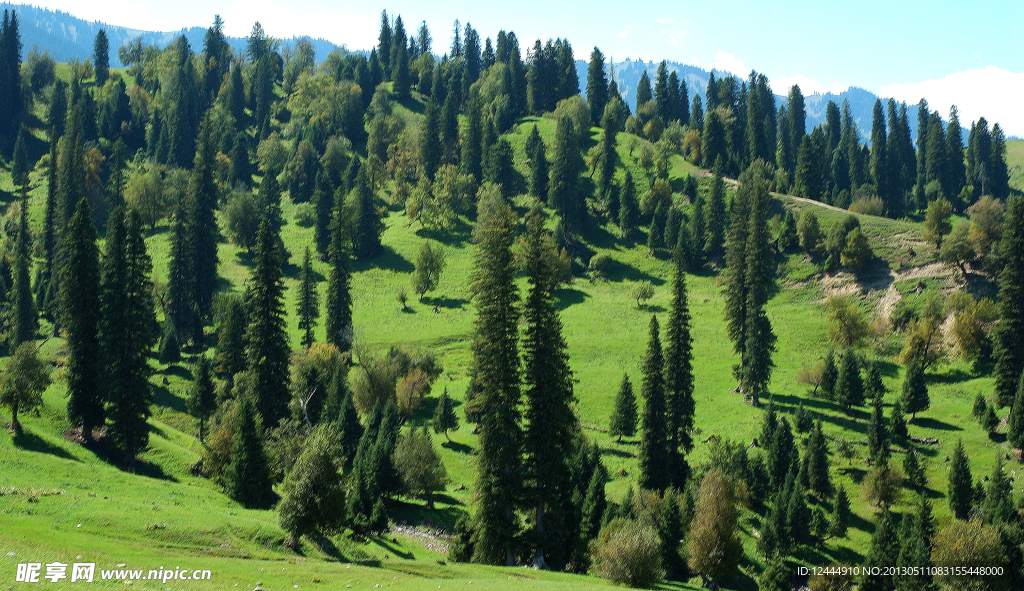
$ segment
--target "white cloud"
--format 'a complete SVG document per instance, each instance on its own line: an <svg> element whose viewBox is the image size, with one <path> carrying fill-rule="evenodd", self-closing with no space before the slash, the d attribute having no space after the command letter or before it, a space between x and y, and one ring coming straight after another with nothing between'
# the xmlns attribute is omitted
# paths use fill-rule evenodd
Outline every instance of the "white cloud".
<svg viewBox="0 0 1024 591"><path fill-rule="evenodd" d="M711 69L732 73L742 78L746 76L750 71L743 62L732 54L719 50L716 54L711 65Z"/></svg>
<svg viewBox="0 0 1024 591"><path fill-rule="evenodd" d="M618 37L622 39L626 39L628 35L630 30L633 27L627 26L618 34Z"/></svg>
<svg viewBox="0 0 1024 591"><path fill-rule="evenodd" d="M963 127L969 127L970 123L983 116L991 123L998 122L1008 135L1024 136L1024 110L1020 109L1020 97L1024 95L1024 73L1016 73L992 65L982 69L975 69L954 73L940 79L913 83L892 84L880 90L880 95L915 104L923 97L928 101L931 109L936 110L945 118L951 105L957 105L961 121Z"/></svg>
<svg viewBox="0 0 1024 591"><path fill-rule="evenodd" d="M849 86L838 83L834 83L827 87L819 81L808 78L800 73L794 76L785 76L771 79L771 87L776 94L785 95L794 84L799 85L801 91L804 95L833 93L837 95L847 90Z"/></svg>

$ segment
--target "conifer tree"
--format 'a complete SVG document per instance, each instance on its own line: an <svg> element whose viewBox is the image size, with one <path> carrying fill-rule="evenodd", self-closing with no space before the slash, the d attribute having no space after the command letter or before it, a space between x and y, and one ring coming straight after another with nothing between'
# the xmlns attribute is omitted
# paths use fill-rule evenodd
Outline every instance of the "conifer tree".
<svg viewBox="0 0 1024 591"><path fill-rule="evenodd" d="M621 442L622 435L629 437L634 435L637 427L638 415L636 400L628 374L624 373L615 401L614 409L609 422L609 434L617 437L617 442Z"/></svg>
<svg viewBox="0 0 1024 591"><path fill-rule="evenodd" d="M432 424L435 433L443 433L448 441L451 441L447 431L459 429L459 421L454 409L454 404L445 389L440 398L433 417Z"/></svg>
<svg viewBox="0 0 1024 591"><path fill-rule="evenodd" d="M957 519L966 520L969 516L974 498L973 480L968 459L961 439L957 444L951 457L948 482L947 496L951 510Z"/></svg>
<svg viewBox="0 0 1024 591"><path fill-rule="evenodd" d="M93 47L93 66L95 74L95 82L97 87L102 87L109 77L109 42L106 33L104 29L100 29L96 35Z"/></svg>
<svg viewBox="0 0 1024 591"><path fill-rule="evenodd" d="M560 555L565 556L567 544L576 542L566 527L569 518L564 509L572 504L573 488L567 463L579 426L573 407L576 401L566 343L562 333L562 324L555 306L553 292L557 285L557 270L550 264L557 248L544 226L544 217L540 204L536 203L527 217L527 232L524 252L530 288L522 311L526 325L523 340L523 375L526 405L524 416L526 423L524 438L526 474L534 483L532 504L535 508L534 532L536 543L534 564L545 564L548 556L558 564Z"/></svg>
<svg viewBox="0 0 1024 591"><path fill-rule="evenodd" d="M639 220L639 207L636 195L636 189L631 172L627 169L625 173L625 177L620 197L620 202L618 224L623 237L625 238L631 235L634 231Z"/></svg>
<svg viewBox="0 0 1024 591"><path fill-rule="evenodd" d="M375 197L367 179L365 167L360 167L350 196L351 218L351 238L354 256L358 259L374 256L381 246L381 235L384 229L384 225L376 206Z"/></svg>
<svg viewBox="0 0 1024 591"><path fill-rule="evenodd" d="M261 223L257 237L256 260L250 281L247 298L250 306L249 322L246 334L246 350L247 364L253 375L253 390L256 407L266 425L277 425L278 421L286 416L289 399L289 362L290 350L285 326L284 291L280 258L276 237L267 219Z"/></svg>
<svg viewBox="0 0 1024 591"><path fill-rule="evenodd" d="M1017 392L1007 418L1007 438L1011 445L1018 448L1024 448L1024 374L1023 372L1018 382Z"/></svg>
<svg viewBox="0 0 1024 591"><path fill-rule="evenodd" d="M1014 197L1008 200L999 252L1003 267L999 277L999 292L1000 320L996 325L993 336L993 357L996 361L995 372L995 392L999 407L1009 406L1013 401L1024 366L1024 198Z"/></svg>
<svg viewBox="0 0 1024 591"><path fill-rule="evenodd" d="M850 518L850 502L844 487L840 485L837 488L837 493L832 516L830 521L828 534L831 537L845 538Z"/></svg>
<svg viewBox="0 0 1024 591"><path fill-rule="evenodd" d="M605 73L605 58L601 51L595 46L591 54L587 72L587 84L586 93L591 116L591 122L596 125L600 124L609 98L607 77Z"/></svg>
<svg viewBox="0 0 1024 591"><path fill-rule="evenodd" d="M13 151L11 163L11 175L13 184L20 189L23 194L27 192L27 188L29 181L29 169L24 127L20 127Z"/></svg>
<svg viewBox="0 0 1024 591"><path fill-rule="evenodd" d="M693 449L692 431L695 406L693 395L694 383L692 360L692 340L690 328L690 317L685 278L685 264L681 255L676 255L674 263L674 272L672 282L672 301L666 331L665 364L665 395L667 411L671 478L673 485L680 490L684 490L689 470L684 456Z"/></svg>
<svg viewBox="0 0 1024 591"><path fill-rule="evenodd" d="M218 374L229 377L245 369L246 364L244 339L248 318L246 306L241 295L233 294L226 294L221 296L218 307L217 352L215 359L215 367ZM164 324L173 332L173 327L168 323Z"/></svg>
<svg viewBox="0 0 1024 591"><path fill-rule="evenodd" d="M740 375L743 394L756 406L760 396L765 393L774 365L772 358L777 338L774 333L764 308L768 300L771 286L774 280L774 265L768 245L769 236L766 217L769 197L767 181L767 170L763 165L753 166L747 170L744 189L750 191L748 206L749 212L748 226L741 260L736 263L744 266L743 282L742 305L744 309L741 315L744 323L740 337L743 341L738 351L741 355ZM730 320L736 320L738 316L730 315ZM737 285L729 285L733 290Z"/></svg>
<svg viewBox="0 0 1024 591"><path fill-rule="evenodd" d="M893 591L895 587L893 577L886 571L886 567L894 567L898 558L899 550L899 544L898 533L891 513L886 506L879 516L867 558L867 564L870 568L864 575L858 588L863 591Z"/></svg>
<svg viewBox="0 0 1024 591"><path fill-rule="evenodd" d="M342 352L350 350L353 338L351 283L352 246L350 221L347 208L342 198L336 198L330 229L329 262L330 266L326 299L326 314L325 325L326 341L332 343Z"/></svg>
<svg viewBox="0 0 1024 591"><path fill-rule="evenodd" d="M890 430L893 440L902 442L909 438L909 433L907 427L907 423L902 408L902 402L897 399L893 404L890 417Z"/></svg>
<svg viewBox="0 0 1024 591"><path fill-rule="evenodd" d="M225 474L225 486L228 496L248 508L266 508L273 503L274 495L262 438L262 424L258 417L256 408L248 395L240 397L229 457L230 461Z"/></svg>
<svg viewBox="0 0 1024 591"><path fill-rule="evenodd" d="M808 445L808 479L810 490L821 498L829 496L832 491L832 485L829 470L828 447L827 442L823 434L821 420L817 420Z"/></svg>
<svg viewBox="0 0 1024 591"><path fill-rule="evenodd" d="M69 221L62 240L58 283L59 289L60 322L64 332L68 350L68 417L72 425L81 428L81 436L84 442L91 443L93 430L102 426L105 418L103 390L100 385L100 358L99 327L101 314L99 294L100 290L99 251L96 245L96 232L91 219L91 209L87 200L83 198Z"/></svg>
<svg viewBox="0 0 1024 591"><path fill-rule="evenodd" d="M200 420L199 438L201 443L205 440L205 423L217 408L216 396L212 364L206 356L200 356L194 369L195 378L187 404L188 413Z"/></svg>
<svg viewBox="0 0 1024 591"><path fill-rule="evenodd" d="M562 218L565 229L572 235L583 231L586 214L586 203L582 192L580 174L585 168L571 120L568 116L563 116L558 119L554 144L554 156L550 172L548 195L548 203Z"/></svg>
<svg viewBox="0 0 1024 591"><path fill-rule="evenodd" d="M477 183L483 182L483 155L482 151L483 131L483 123L482 108L480 98L474 95L469 101L466 108L466 118L467 122L461 143L461 153L460 164L462 173L473 175ZM531 158L531 163L535 165L534 152L527 150L527 156ZM531 168L531 184L533 170ZM546 191L542 194L546 195Z"/></svg>
<svg viewBox="0 0 1024 591"><path fill-rule="evenodd" d="M769 443L768 450L769 476L772 490L780 490L787 479L795 469L799 459L799 453L796 447L793 434L789 422L783 417L773 431L772 438Z"/></svg>
<svg viewBox="0 0 1024 591"><path fill-rule="evenodd" d="M478 413L479 443L476 492L477 506L473 526L473 561L493 564L512 564L514 560L513 540L518 530L515 508L522 497L522 469L521 465L522 433L520 409L520 365L518 349L519 294L514 282L516 271L512 249L517 221L516 216L497 188L485 185L478 204L478 221L473 235L478 247L474 285L474 296L478 313L473 351L473 365L479 390L472 401L477 407L470 410Z"/></svg>
<svg viewBox="0 0 1024 591"><path fill-rule="evenodd" d="M361 438L364 432L364 428L360 422L358 413L354 405L351 392L347 386L346 380L347 372L339 365L329 387L329 392L334 398L340 400L336 419L341 455L347 468L351 468ZM329 414L326 419L331 419Z"/></svg>
<svg viewBox="0 0 1024 591"><path fill-rule="evenodd" d="M834 350L829 349L824 361L820 383L820 390L825 397L832 400L836 400L835 389L838 381L839 371L835 361L835 355Z"/></svg>
<svg viewBox="0 0 1024 591"><path fill-rule="evenodd" d="M31 239L27 218L28 202L26 198L21 201L18 233L15 248L15 263L12 275L13 283L11 290L11 327L9 331L9 341L10 350L16 350L21 343L34 340L39 327L38 318L31 288L29 271L30 257L29 246Z"/></svg>
<svg viewBox="0 0 1024 591"><path fill-rule="evenodd" d="M547 200L548 192L548 165L545 145L540 135L535 124L527 141L527 154L530 160L529 194L543 201Z"/></svg>
<svg viewBox="0 0 1024 591"><path fill-rule="evenodd" d="M669 578L677 578L684 570L684 564L679 551L683 535L682 526L682 516L676 493L668 489L664 496L661 513L658 517L658 532L661 543L661 552L662 564Z"/></svg>
<svg viewBox="0 0 1024 591"><path fill-rule="evenodd" d="M882 402L882 397L876 396L873 401L873 405L872 412L867 431L869 453L871 457L876 459L888 457L888 448L889 432L885 424Z"/></svg>
<svg viewBox="0 0 1024 591"><path fill-rule="evenodd" d="M928 569L933 566L931 558L931 535L927 529L928 525L923 521L930 520L930 503L922 494L919 504L918 514L903 515L900 533L900 545L897 566L901 568L901 573L895 577L895 587L897 591L936 591L937 588Z"/></svg>
<svg viewBox="0 0 1024 591"><path fill-rule="evenodd" d="M143 224L134 210L126 214L120 209L115 209L110 219L105 253L101 268L100 303L102 314L100 325L100 346L103 353L104 385L109 403L108 414L110 421L107 436L114 446L125 453L130 464L134 464L134 457L148 446L150 408L152 394L148 380L152 372L148 362L150 350L156 342L156 334L153 328L156 322L152 301L152 263L146 248Z"/></svg>
<svg viewBox="0 0 1024 591"><path fill-rule="evenodd" d="M646 402L641 417L641 441L639 457L640 475L638 481L639 485L646 489L659 491L665 489L671 482L670 457L667 412L665 397L664 358L660 338L660 327L656 316L652 316L649 328L649 338L647 351L642 366L643 378L641 394Z"/></svg>
<svg viewBox="0 0 1024 591"><path fill-rule="evenodd" d="M303 331L303 336L301 342L302 346L309 347L315 341L314 332L319 314L319 299L316 284L314 280L309 247L305 248L305 255L302 269L299 278L297 312L299 319L299 330Z"/></svg>
<svg viewBox="0 0 1024 591"><path fill-rule="evenodd" d="M644 70L637 85L636 96L636 104L637 108L653 99L650 80L646 70Z"/></svg>
<svg viewBox="0 0 1024 591"><path fill-rule="evenodd" d="M925 379L923 365L920 360L914 360L907 368L903 383L901 403L902 403L902 411L912 413L911 421L915 418L917 413L929 409L930 403L927 386Z"/></svg>
<svg viewBox="0 0 1024 591"><path fill-rule="evenodd" d="M853 348L847 348L840 361L835 389L834 398L848 413L855 406L862 406L864 402L864 386L860 374L860 364Z"/></svg>
<svg viewBox="0 0 1024 591"><path fill-rule="evenodd" d="M742 356L745 343L746 314L747 310L746 305L748 286L746 274L746 251L749 211L749 191L743 190L738 192L731 207L729 228L725 246L725 259L727 269L725 303L725 313L728 335L734 346L734 351Z"/></svg>
<svg viewBox="0 0 1024 591"><path fill-rule="evenodd" d="M789 537L794 547L806 544L810 541L810 533L811 511L806 502L806 494L803 484L796 479L792 487L792 491L788 501L786 512L786 520Z"/></svg>
<svg viewBox="0 0 1024 591"><path fill-rule="evenodd" d="M601 528L603 519L609 507L605 494L605 487L608 479L606 471L600 463L593 469L586 491L582 508L580 534L581 540L591 540L597 536Z"/></svg>
<svg viewBox="0 0 1024 591"><path fill-rule="evenodd" d="M442 158L441 127L441 114L435 97L431 96L427 103L425 110L425 116L421 138L420 151L420 160L424 169L424 173L428 179L433 180L434 174L441 163Z"/></svg>
<svg viewBox="0 0 1024 591"><path fill-rule="evenodd" d="M163 364L172 364L181 360L181 355L180 346L172 323L168 321L164 323L162 335L160 339L158 355L158 361Z"/></svg>

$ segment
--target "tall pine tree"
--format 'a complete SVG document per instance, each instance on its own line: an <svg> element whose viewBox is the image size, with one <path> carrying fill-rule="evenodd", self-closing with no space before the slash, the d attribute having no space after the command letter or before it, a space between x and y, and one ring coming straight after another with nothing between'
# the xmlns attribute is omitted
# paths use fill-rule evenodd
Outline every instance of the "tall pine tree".
<svg viewBox="0 0 1024 591"><path fill-rule="evenodd" d="M674 272L672 280L672 300L666 330L665 365L665 396L667 409L671 483L679 490L684 490L689 474L689 467L684 456L693 449L692 431L695 406L693 394L694 388L692 342L684 263L682 253L677 252L674 261Z"/></svg>
<svg viewBox="0 0 1024 591"><path fill-rule="evenodd" d="M351 283L352 246L351 237L351 227L347 208L340 196L336 200L330 228L329 262L330 266L326 299L325 335L327 342L332 342L342 353L350 350L353 339Z"/></svg>
<svg viewBox="0 0 1024 591"><path fill-rule="evenodd" d="M316 283L314 279L309 246L305 250L304 262L300 273L298 289L297 314L299 318L298 328L304 333L300 343L306 348L315 343L314 332L319 314L319 300Z"/></svg>
<svg viewBox="0 0 1024 591"><path fill-rule="evenodd" d="M639 485L646 489L659 491L664 489L672 483L670 467L669 429L665 397L664 358L660 338L660 327L656 316L652 316L649 327L649 342L642 366L643 378L641 392L645 402L641 418L641 441L639 457Z"/></svg>
<svg viewBox="0 0 1024 591"><path fill-rule="evenodd" d="M518 219L496 186L485 186L478 205L478 221L473 235L478 247L473 291L477 310L476 337L473 346L473 366L479 391L474 394L474 410L478 415L479 449L477 457L476 513L474 517L472 538L475 562L512 565L515 561L515 539L520 525L515 510L522 497L522 471L521 451L523 443L520 404L520 363L518 349L519 293L515 284L516 268L512 251Z"/></svg>
<svg viewBox="0 0 1024 591"><path fill-rule="evenodd" d="M1000 320L996 325L993 337L994 344L993 355L996 361L995 374L995 393L999 406L1009 406L1014 399L1019 380L1024 370L1024 198L1013 197L1007 201L1002 240L1000 244L1000 257L1004 265L999 277L999 294Z"/></svg>

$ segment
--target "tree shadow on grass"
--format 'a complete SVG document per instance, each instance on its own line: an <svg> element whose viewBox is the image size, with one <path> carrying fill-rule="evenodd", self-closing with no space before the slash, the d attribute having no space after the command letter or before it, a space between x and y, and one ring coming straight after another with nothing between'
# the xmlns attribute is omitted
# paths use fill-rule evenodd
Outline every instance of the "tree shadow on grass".
<svg viewBox="0 0 1024 591"><path fill-rule="evenodd" d="M959 368L952 368L942 373L936 374L926 374L926 382L930 384L956 384L974 379L978 376L972 372Z"/></svg>
<svg viewBox="0 0 1024 591"><path fill-rule="evenodd" d="M607 455L622 458L636 458L637 454L626 451L620 450L613 448L600 448L600 452L602 456Z"/></svg>
<svg viewBox="0 0 1024 591"><path fill-rule="evenodd" d="M556 309L560 311L564 310L572 305L585 303L586 299L590 297L587 293L580 290L569 288L563 288L554 292L555 297L557 298Z"/></svg>
<svg viewBox="0 0 1024 591"><path fill-rule="evenodd" d="M454 227L448 230L443 230L423 228L418 229L415 233L418 237L439 242L444 245L457 248L462 247L472 239L472 227L461 217L457 219Z"/></svg>
<svg viewBox="0 0 1024 591"><path fill-rule="evenodd" d="M389 245L383 245L378 253L368 258L355 261L353 265L353 271L360 272L375 268L394 271L400 273L410 273L415 270L414 264L395 251Z"/></svg>
<svg viewBox="0 0 1024 591"><path fill-rule="evenodd" d="M643 280L651 281L652 285L659 286L665 284L665 280L641 271L616 259L612 258L609 263L606 275L609 281L615 282L630 281L635 282Z"/></svg>
<svg viewBox="0 0 1024 591"><path fill-rule="evenodd" d="M181 365L175 364L171 364L161 373L166 376L174 376L182 379L192 381L194 377L191 371Z"/></svg>
<svg viewBox="0 0 1024 591"><path fill-rule="evenodd" d="M922 428L935 430L950 431L962 431L961 427L932 418L928 417L919 417L909 422L911 425Z"/></svg>
<svg viewBox="0 0 1024 591"><path fill-rule="evenodd" d="M49 454L64 459L80 462L82 461L73 456L61 447L54 445L28 430L24 430L22 434L14 436L12 440L14 446L25 451Z"/></svg>
<svg viewBox="0 0 1024 591"><path fill-rule="evenodd" d="M339 562L348 562L348 560L338 547L334 543L332 540L324 536L315 536L313 537L307 536L307 539L317 547L322 554ZM301 552L296 548L297 553L301 554Z"/></svg>
<svg viewBox="0 0 1024 591"><path fill-rule="evenodd" d="M468 299L462 298L453 298L445 296L438 296L434 297L425 297L422 302L427 305L433 304L436 308L457 309L461 309L470 302Z"/></svg>
<svg viewBox="0 0 1024 591"><path fill-rule="evenodd" d="M368 536L367 540L371 543L376 545L397 557L407 560L415 560L415 555L410 551L402 551L397 544L383 535L374 535L372 536Z"/></svg>
<svg viewBox="0 0 1024 591"><path fill-rule="evenodd" d="M157 385L153 387L153 404L162 407L169 408L182 413L186 412L186 404L183 399L173 394L167 386Z"/></svg>
<svg viewBox="0 0 1024 591"><path fill-rule="evenodd" d="M471 454L473 452L473 448L468 445L454 441L446 441L441 443L441 447L445 448L457 453L467 454Z"/></svg>

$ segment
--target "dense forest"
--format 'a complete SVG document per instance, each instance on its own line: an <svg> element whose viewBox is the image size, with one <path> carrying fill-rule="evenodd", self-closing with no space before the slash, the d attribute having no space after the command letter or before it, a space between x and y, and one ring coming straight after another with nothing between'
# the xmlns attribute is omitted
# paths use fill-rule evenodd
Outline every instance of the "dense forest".
<svg viewBox="0 0 1024 591"><path fill-rule="evenodd" d="M569 40L538 40L524 49L513 31L486 37L456 20L449 47L437 49L426 22L408 29L400 16L381 14L379 41L368 56L336 49L318 65L312 44L301 40L285 50L256 23L242 53L229 48L218 16L196 49L183 36L163 50L135 41L114 49L100 29L91 61L60 64L35 49L23 58L17 13L5 11L0 36L0 151L9 174L0 275L4 338L0 401L10 410L13 437L25 434L19 418L43 406L43 392L59 381L71 440L129 472L142 471L155 404L153 383L174 366L188 366L186 409L203 452L191 469L244 508L274 510L288 549L342 535L360 539L387 534L405 499L421 499L428 516L452 479L434 440L470 424L473 435L471 503L448 521L449 561L591 573L633 587L692 580L709 588L791 589L798 565L897 567L1001 567L999 577L912 568L897 575L831 573L810 578L811 589L981 589L1009 589L1024 586L1024 504L1006 461L1019 462L1024 439L1024 198L1011 186L1004 132L983 118L971 123L966 146L955 106L945 119L921 100L916 137L911 137L906 104L876 102L869 144L862 143L847 105L828 104L826 122L808 131L801 89L794 85L779 109L766 76L710 78L702 99L662 63L654 77L642 76L632 111L623 100L600 49L592 49L586 80L579 80ZM602 386L615 393L613 410L600 428L585 423L564 320L566 287L578 281L605 282L617 263L597 247L608 240L669 264L667 308L652 307L639 375ZM446 270L451 241L472 242L472 331L465 392L450 392L438 352L400 344L374 351L355 322L354 276L389 257L388 224L416 228L424 234L407 291L391 295L409 313L410 294L429 303ZM855 297L835 296L813 303L828 320L828 346L811 351L784 350L772 304L796 259L818 278L846 273L865 282L889 254L910 264L913 246L888 254L862 221L868 216L918 224L935 261L956 271L971 288L944 293L921 282L881 329ZM952 357L969 361L992 385L964 406L1002 446L992 472L979 481L963 444L947 444L948 482L926 481L926 440L909 432L930 407L929 376ZM695 366L704 362L689 293L696 277L713 277L733 364L726 386L762 417L752 442L698 429ZM828 552L858 521L838 458L860 458L859 442L867 448L860 475L873 532L864 556ZM636 468L622 497L605 493L613 478L595 434L636 440ZM798 405L775 400L773 374L782 357L810 358L798 380L811 393ZM834 435L823 400L863 431L866 443ZM226 283L223 246L233 245L248 276ZM303 252L291 251L281 232L292 223L312 230ZM656 286L642 278L630 296L644 309ZM944 496L951 518L933 516L933 499ZM885 403L886 384L902 371L898 394ZM166 232L167 252L154 253L149 240ZM110 68L111 51L126 68Z"/></svg>

